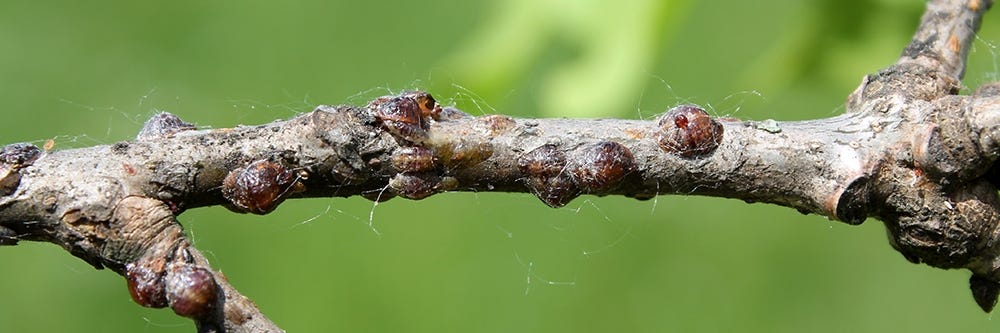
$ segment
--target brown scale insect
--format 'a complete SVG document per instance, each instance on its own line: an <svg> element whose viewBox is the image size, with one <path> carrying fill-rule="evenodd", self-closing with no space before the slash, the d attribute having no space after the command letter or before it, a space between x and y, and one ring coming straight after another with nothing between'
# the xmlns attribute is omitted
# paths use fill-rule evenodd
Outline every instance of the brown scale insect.
<svg viewBox="0 0 1000 333"><path fill-rule="evenodd" d="M526 175L526 184L536 196L547 205L554 208L562 207L580 195L581 191L571 175L565 171L567 163L565 154L558 150L557 146L553 144L545 144L521 156L518 160L518 166L521 172Z"/></svg>
<svg viewBox="0 0 1000 333"><path fill-rule="evenodd" d="M657 120L658 127L655 136L662 150L687 158L694 158L710 154L721 144L724 128L720 123L714 120L700 107L693 105L680 105L669 110Z"/></svg>
<svg viewBox="0 0 1000 333"><path fill-rule="evenodd" d="M162 259L148 260L150 259L141 259L126 265L126 277L129 293L133 300L138 304L145 307L158 308L162 308L168 306L165 290L164 279L166 262Z"/></svg>
<svg viewBox="0 0 1000 333"><path fill-rule="evenodd" d="M434 152L428 148L411 146L412 147L401 147L393 151L391 159L393 167L400 172L420 172L432 170L436 168Z"/></svg>
<svg viewBox="0 0 1000 333"><path fill-rule="evenodd" d="M472 142L460 139L456 142L450 142L438 145L434 150L435 155L440 162L447 170L452 171L468 168L477 165L492 156L493 152L492 144L480 142Z"/></svg>
<svg viewBox="0 0 1000 333"><path fill-rule="evenodd" d="M185 264L172 264L168 269L164 282L166 293L166 298L171 308L176 314L186 317L196 319L203 318L211 314L219 295L219 289L211 272L207 269L196 265L183 263Z"/></svg>
<svg viewBox="0 0 1000 333"><path fill-rule="evenodd" d="M230 172L223 181L222 194L228 200L240 211L263 215L273 211L288 195L305 191L305 186L299 181L307 175L303 172L295 172L287 169L278 163L267 160L258 160L245 167L238 168Z"/></svg>
<svg viewBox="0 0 1000 333"><path fill-rule="evenodd" d="M394 176L389 182L389 188L402 197L414 200L421 200L434 194L454 189L458 186L458 182L456 178L448 176L440 176L434 173L424 172L422 173L400 173Z"/></svg>
<svg viewBox="0 0 1000 333"><path fill-rule="evenodd" d="M576 160L570 172L579 187L586 192L593 193L609 190L617 186L624 177L635 170L636 166L633 155L628 148L616 142L608 141L603 141L585 149L580 159Z"/></svg>
<svg viewBox="0 0 1000 333"><path fill-rule="evenodd" d="M395 137L409 143L420 145L427 142L427 131L430 119L437 119L442 110L430 94L419 91L403 92L397 96L385 96L377 98L368 105L369 112L378 119L386 130Z"/></svg>
<svg viewBox="0 0 1000 333"><path fill-rule="evenodd" d="M420 109L421 116L425 118L431 118L437 120L442 111L441 107L429 93L421 91L408 91L400 95L400 97L413 99L417 104Z"/></svg>

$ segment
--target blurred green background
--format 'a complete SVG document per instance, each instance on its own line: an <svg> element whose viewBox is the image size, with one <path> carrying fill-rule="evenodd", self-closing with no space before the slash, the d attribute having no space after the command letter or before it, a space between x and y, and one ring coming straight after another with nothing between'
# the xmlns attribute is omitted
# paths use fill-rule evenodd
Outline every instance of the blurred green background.
<svg viewBox="0 0 1000 333"><path fill-rule="evenodd" d="M317 104L363 103L377 96L419 87L473 114L500 113L523 117L589 117L650 118L677 103L699 103L715 114L750 119L811 119L841 114L845 97L865 75L894 61L916 25L924 3L916 0L704 1L619 1L521 0L485 2L428 1L392 3L357 1L45 1L7 0L0 2L0 143L55 141L58 150L130 140L151 114L164 109L206 128L264 123L311 110ZM291 332L873 332L896 331L922 332L998 330L1000 323L977 309L967 288L968 273L911 265L888 246L882 226L875 220L856 228L779 207L713 198L666 196L644 202L614 197L581 197L563 209L551 209L526 194L446 193L419 202L397 199L376 206L362 198L293 200L266 217L235 215L221 208L194 209L179 217L192 238L243 293L254 299L269 317ZM52 244L26 243L0 250L5 273L0 278L0 330L7 332L192 332L194 325L167 310L143 309L130 301L123 279L108 271L96 271ZM996 42L1000 39L1000 16L988 15L964 84L971 87L998 77Z"/></svg>

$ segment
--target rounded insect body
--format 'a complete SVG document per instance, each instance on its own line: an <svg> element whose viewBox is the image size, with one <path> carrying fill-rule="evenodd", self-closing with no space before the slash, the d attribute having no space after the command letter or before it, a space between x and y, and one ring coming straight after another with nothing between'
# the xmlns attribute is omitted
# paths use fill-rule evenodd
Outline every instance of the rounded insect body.
<svg viewBox="0 0 1000 333"><path fill-rule="evenodd" d="M429 93L421 91L409 91L404 93L399 97L412 99L416 102L422 117L429 118L437 120L443 109Z"/></svg>
<svg viewBox="0 0 1000 333"><path fill-rule="evenodd" d="M205 268L191 264L173 264L168 270L164 280L166 295L169 304L176 314L186 317L196 319L208 316L215 307L219 294L218 287L211 272Z"/></svg>
<svg viewBox="0 0 1000 333"><path fill-rule="evenodd" d="M372 115L378 119L386 130L395 137L408 143L420 145L427 142L427 131L430 119L436 119L440 114L442 109L429 93L418 91L411 91L395 96L386 96L378 98L369 104L368 108Z"/></svg>
<svg viewBox="0 0 1000 333"><path fill-rule="evenodd" d="M610 141L602 141L586 149L579 160L577 160L574 167L569 169L580 188L589 193L596 193L614 188L630 173L636 169L636 164L630 150L621 144Z"/></svg>
<svg viewBox="0 0 1000 333"><path fill-rule="evenodd" d="M228 200L240 211L258 214L266 214L274 210L288 195L304 191L305 187L299 180L303 179L303 175L288 169L278 163L267 160L259 160L244 167L238 168L230 172L223 181L222 195Z"/></svg>
<svg viewBox="0 0 1000 333"><path fill-rule="evenodd" d="M581 191L571 175L565 171L567 163L565 154L552 144L546 144L536 148L521 156L518 160L518 167L525 177L526 186L542 201L547 205L554 208L562 207L580 195Z"/></svg>
<svg viewBox="0 0 1000 333"><path fill-rule="evenodd" d="M721 124L710 117L704 109L694 105L680 105L669 110L658 119L656 137L662 150L687 158L692 158L711 154L721 144L724 128Z"/></svg>
<svg viewBox="0 0 1000 333"><path fill-rule="evenodd" d="M436 165L433 151L427 148L411 146L409 147L401 147L392 152L392 165L400 172L418 172L429 171L435 169Z"/></svg>
<svg viewBox="0 0 1000 333"><path fill-rule="evenodd" d="M165 292L164 278L166 262L162 259L149 260L147 259L140 259L140 260L126 265L126 277L129 293L133 300L138 304L145 307L158 308L168 307L168 303Z"/></svg>

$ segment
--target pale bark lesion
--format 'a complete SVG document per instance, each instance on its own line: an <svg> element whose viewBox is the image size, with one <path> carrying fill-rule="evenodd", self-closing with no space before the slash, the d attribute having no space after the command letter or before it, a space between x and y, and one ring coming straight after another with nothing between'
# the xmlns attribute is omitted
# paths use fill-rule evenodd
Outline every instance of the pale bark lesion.
<svg viewBox="0 0 1000 333"><path fill-rule="evenodd" d="M945 268L965 268L974 272L970 284L976 302L990 312L1000 291L1000 201L997 197L998 173L994 163L1000 151L1000 87L986 84L970 96L957 96L968 50L989 1L931 0L917 32L897 63L867 77L848 99L847 113L826 119L788 122L709 118L695 106L681 106L652 121L629 120L519 119L495 115L472 117L454 108L438 105L429 94L418 92L382 97L365 106L323 106L289 120L253 126L198 131L173 115L155 115L133 142L49 152L27 144L8 145L0 154L0 245L15 245L18 240L51 241L98 268L107 267L125 276L134 299L144 306L166 307L195 320L200 332L281 332L250 300L239 294L187 239L176 217L186 209L221 204L239 212L266 214L288 198L358 195L383 201L395 196L418 200L445 191L531 192L551 207L562 206L580 195L622 195L643 200L662 194L706 195L772 203L858 225L870 216L885 222L892 245L910 261Z"/></svg>

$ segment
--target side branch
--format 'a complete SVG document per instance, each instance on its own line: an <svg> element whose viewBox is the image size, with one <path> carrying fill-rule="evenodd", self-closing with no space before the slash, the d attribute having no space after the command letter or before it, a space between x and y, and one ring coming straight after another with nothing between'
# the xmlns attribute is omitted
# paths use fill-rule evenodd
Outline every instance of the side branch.
<svg viewBox="0 0 1000 333"><path fill-rule="evenodd" d="M990 312L1000 293L1000 172L995 164L1000 148L1000 85L984 85L972 96L957 96L966 55L982 15L991 4L989 0L930 0L918 32L897 63L866 78L848 100L847 114L826 119L790 122L713 119L699 106L678 105L652 121L620 120L520 119L497 115L474 117L454 108L438 105L428 93L412 92L378 98L366 106L323 106L289 120L262 125L199 131L171 114L159 114L148 121L136 139L111 145L49 152L28 144L11 144L0 150L0 245L15 245L20 239L56 243L99 269L106 267L125 276L132 298L142 306L165 307L194 320L200 332L281 332L253 304L234 289L186 239L176 216L189 208L220 204L240 213L267 214L288 198L361 196L378 202L397 196L417 200L445 191L531 192L548 206L561 207L580 195L622 195L644 200L663 194L697 194L777 204L857 225L872 216L886 223L892 245L910 261L945 268L966 268L973 272L970 284L976 302Z"/></svg>
<svg viewBox="0 0 1000 333"><path fill-rule="evenodd" d="M992 0L932 0L927 3L927 8L913 39L903 51L898 64L912 63L939 70L955 80L961 79L964 74L966 57L981 23L982 16L992 5Z"/></svg>

